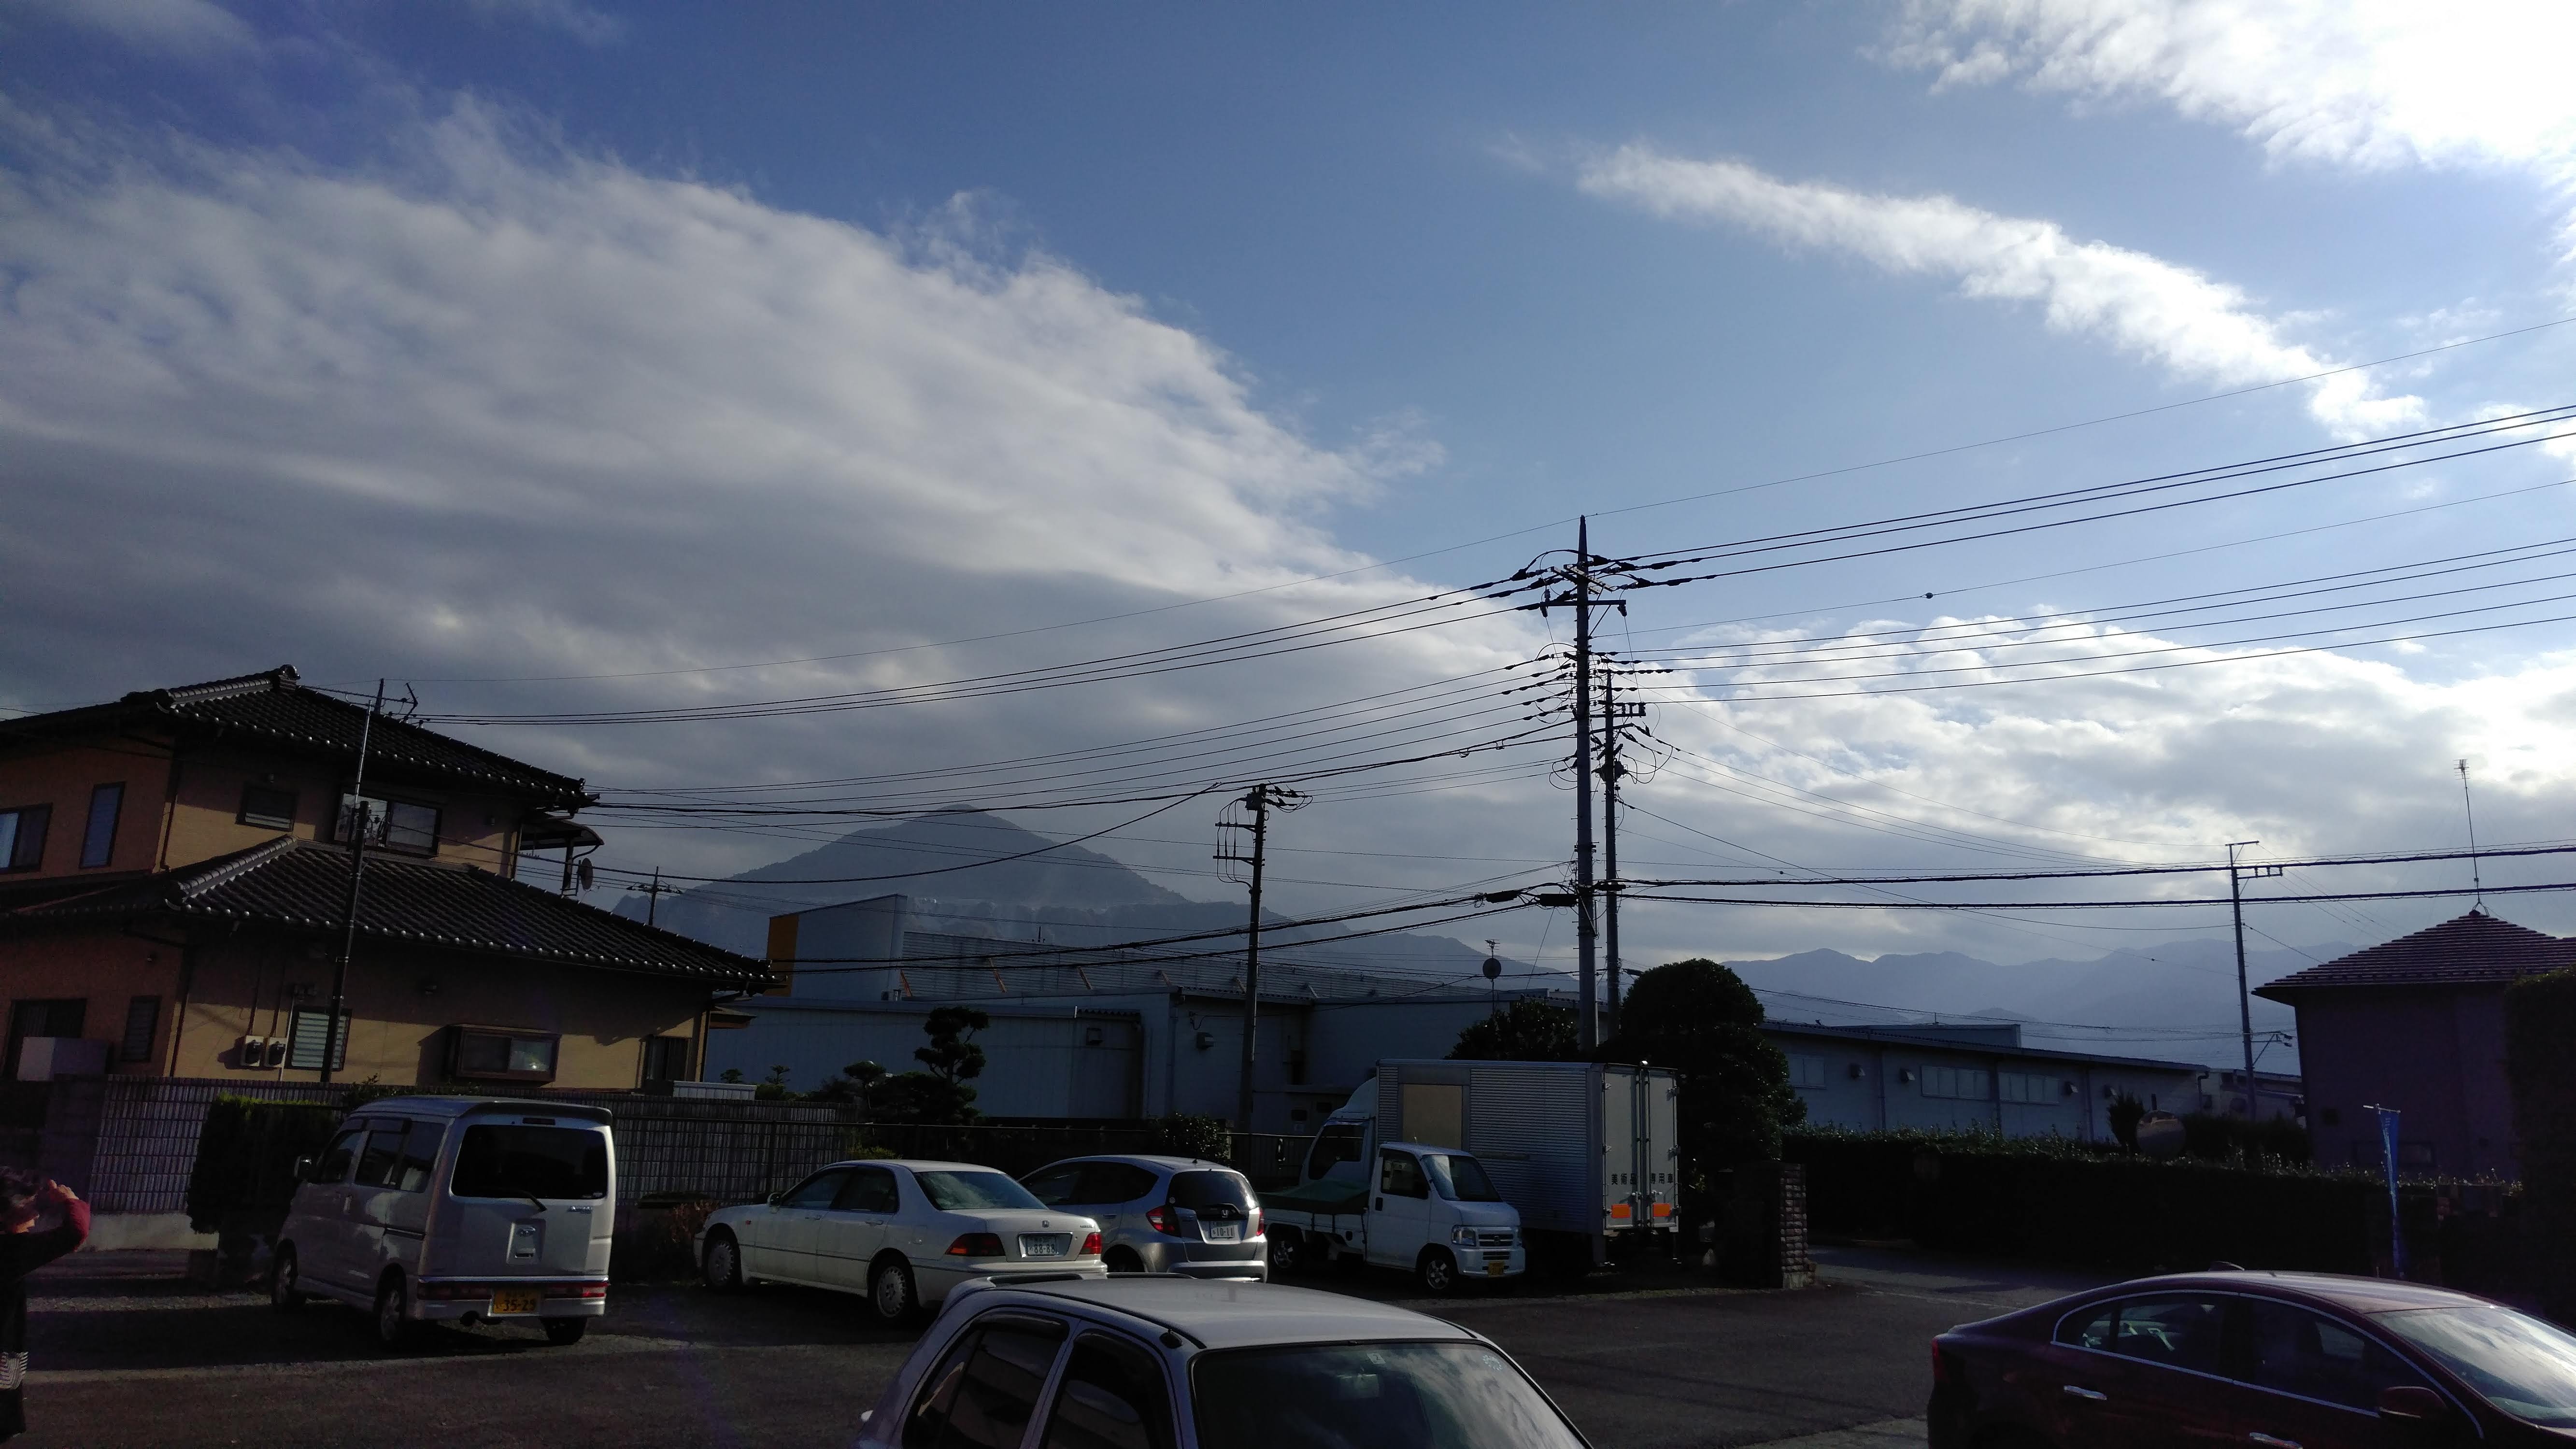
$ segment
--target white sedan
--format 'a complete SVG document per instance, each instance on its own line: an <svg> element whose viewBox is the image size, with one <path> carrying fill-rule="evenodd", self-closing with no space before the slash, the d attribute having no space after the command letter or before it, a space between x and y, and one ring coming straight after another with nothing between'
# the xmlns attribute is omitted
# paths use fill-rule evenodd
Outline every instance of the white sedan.
<svg viewBox="0 0 2576 1449"><path fill-rule="evenodd" d="M724 1207L711 1215L695 1241L707 1286L729 1292L756 1281L786 1282L865 1294L880 1319L896 1325L941 1302L956 1284L994 1274L1046 1270L1105 1276L1098 1225L1090 1218L1049 1209L1010 1177L993 1169L959 1162L853 1161L831 1164L763 1203Z"/></svg>

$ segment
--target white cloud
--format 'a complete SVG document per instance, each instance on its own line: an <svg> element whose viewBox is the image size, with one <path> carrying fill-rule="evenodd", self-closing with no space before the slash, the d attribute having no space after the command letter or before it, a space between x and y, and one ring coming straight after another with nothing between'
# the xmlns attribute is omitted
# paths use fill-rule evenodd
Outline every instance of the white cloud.
<svg viewBox="0 0 2576 1449"><path fill-rule="evenodd" d="M1689 160L1634 143L1583 164L1578 183L1587 193L1636 204L1659 216L1731 224L1788 246L1844 252L1893 273L1949 277L1968 296L2039 304L2051 329L2101 338L2178 376L2221 386L2250 386L2327 371L2338 364L2284 338L2280 324L2255 310L2241 291L2189 268L2106 242L2076 240L2054 221L1998 215L1945 196L1902 197L1870 194L1822 183L1782 181L1738 160ZM2309 384L2310 413L2340 435L2358 437L2391 431L2423 415L2419 398L2381 396L2362 373L2346 373Z"/></svg>
<svg viewBox="0 0 2576 1449"><path fill-rule="evenodd" d="M207 0L19 0L23 8L45 12L58 19L103 32L140 48L192 55L204 55L248 49L256 44L251 28L231 12Z"/></svg>
<svg viewBox="0 0 2576 1449"><path fill-rule="evenodd" d="M471 9L486 20L515 21L558 30L590 46L605 46L622 38L626 29L624 21L575 0L467 0Z"/></svg>
<svg viewBox="0 0 2576 1449"><path fill-rule="evenodd" d="M2032 88L2092 100L2157 99L2192 118L2236 127L2275 156L2369 169L2414 165L2525 169L2556 188L2576 186L2576 88L2567 82L2566 57L2576 50L2576 7L2552 0L2146 0L1911 0L1887 50L1895 63L1933 70L1942 85L1989 84L2017 78Z"/></svg>

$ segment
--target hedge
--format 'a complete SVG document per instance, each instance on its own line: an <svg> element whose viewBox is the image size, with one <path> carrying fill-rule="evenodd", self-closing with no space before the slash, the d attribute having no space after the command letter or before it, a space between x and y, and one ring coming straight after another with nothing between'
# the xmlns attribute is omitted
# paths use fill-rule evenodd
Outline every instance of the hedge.
<svg viewBox="0 0 2576 1449"><path fill-rule="evenodd" d="M2562 970L2516 981L2504 993L2506 1060L2524 1189L2538 1247L2531 1265L2535 1290L2551 1315L2565 1322L2576 1309L2576 1052L2576 972Z"/></svg>
<svg viewBox="0 0 2576 1449"><path fill-rule="evenodd" d="M281 1218L295 1191L294 1164L299 1157L319 1154L328 1144L332 1129L344 1113L339 1105L271 1101L221 1094L209 1108L185 1197L193 1228L200 1232L237 1232L256 1219Z"/></svg>

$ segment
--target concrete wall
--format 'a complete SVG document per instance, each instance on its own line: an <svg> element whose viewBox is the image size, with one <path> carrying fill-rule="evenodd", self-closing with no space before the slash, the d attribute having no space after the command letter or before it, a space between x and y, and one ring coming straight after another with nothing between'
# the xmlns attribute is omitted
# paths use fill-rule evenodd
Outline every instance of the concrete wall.
<svg viewBox="0 0 2576 1449"><path fill-rule="evenodd" d="M1005 1117L1133 1117L1145 1113L1143 1025L1136 1010L1055 1001L1038 1007L975 1003L993 1022L972 1040L986 1052L987 1068L974 1082L979 1111ZM896 1073L922 1069L912 1053L927 1044L926 1019L938 1002L782 1002L756 999L741 1006L756 1019L750 1027L715 1031L709 1037L707 1076L738 1069L746 1080L765 1081L775 1067L786 1067L791 1089L809 1091L855 1062L870 1059ZM1160 1012L1163 1000L1151 997L1146 1005Z"/></svg>
<svg viewBox="0 0 2576 1449"><path fill-rule="evenodd" d="M2409 1170L2463 1176L2518 1177L2503 1046L2502 991L2497 989L2421 988L2311 993L2296 1006L2312 1137L2320 1164L2378 1166L2383 1161L2373 1104L2401 1110L2401 1141L2410 1151L2401 1161Z"/></svg>
<svg viewBox="0 0 2576 1449"><path fill-rule="evenodd" d="M1774 1030L1765 1033L1791 1060L1793 1084L1808 1107L1808 1123L1864 1130L1991 1130L2014 1136L2055 1134L2093 1141L2110 1137L2107 1113L2114 1093L2124 1090L2155 1109L2184 1113L2201 1110L2200 1069L2186 1064L2164 1069L2064 1060L2038 1060L1979 1049L1898 1042L1868 1042Z"/></svg>
<svg viewBox="0 0 2576 1449"><path fill-rule="evenodd" d="M899 967L873 967L867 962L892 960L902 955L902 933L909 906L906 896L892 895L770 917L768 956L782 984L767 994L805 999L879 1001L903 997Z"/></svg>

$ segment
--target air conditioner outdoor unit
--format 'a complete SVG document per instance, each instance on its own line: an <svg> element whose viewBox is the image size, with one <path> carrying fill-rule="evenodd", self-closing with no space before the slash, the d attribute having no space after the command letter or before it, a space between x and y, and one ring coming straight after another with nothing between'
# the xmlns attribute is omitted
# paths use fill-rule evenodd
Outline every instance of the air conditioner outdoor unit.
<svg viewBox="0 0 2576 1449"><path fill-rule="evenodd" d="M286 1065L289 1045L288 1039L280 1037L267 1038L262 1065L268 1068L279 1068Z"/></svg>
<svg viewBox="0 0 2576 1449"><path fill-rule="evenodd" d="M240 1038L237 1044L236 1063L240 1068L257 1068L263 1064L266 1041L265 1037L246 1035Z"/></svg>

